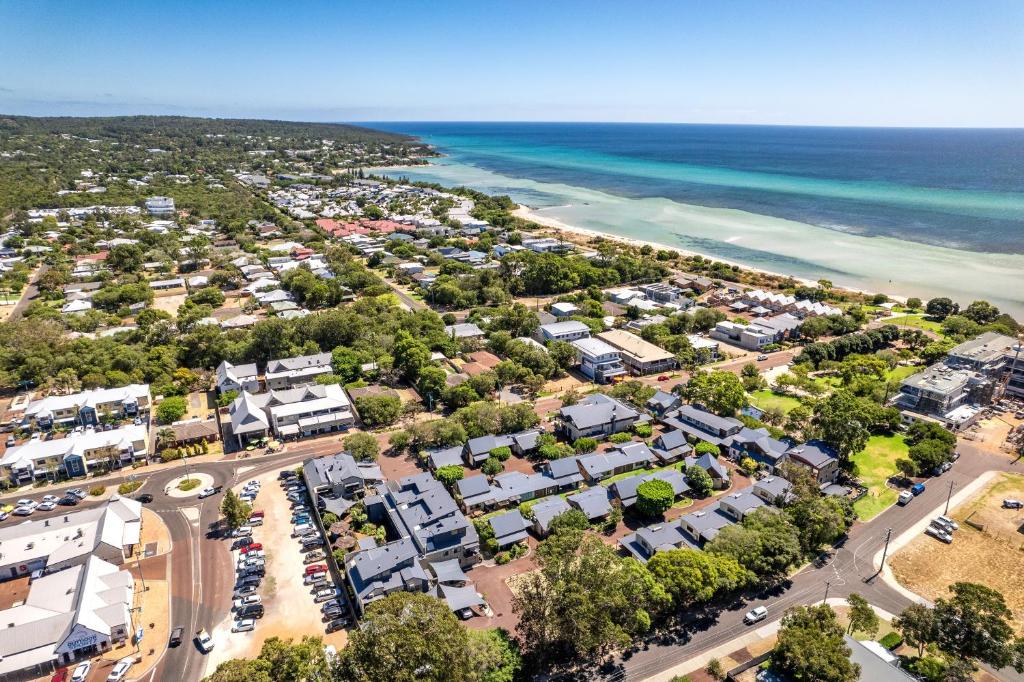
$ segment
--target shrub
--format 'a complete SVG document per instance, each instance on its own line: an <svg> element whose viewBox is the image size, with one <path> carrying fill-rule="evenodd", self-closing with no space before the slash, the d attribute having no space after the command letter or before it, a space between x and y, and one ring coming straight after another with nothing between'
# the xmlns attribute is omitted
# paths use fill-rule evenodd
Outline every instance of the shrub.
<svg viewBox="0 0 1024 682"><path fill-rule="evenodd" d="M343 441L343 446L353 457L356 461L375 461L379 454L379 447L376 438L369 434L365 433L357 432L346 437Z"/></svg>
<svg viewBox="0 0 1024 682"><path fill-rule="evenodd" d="M190 491L194 489L200 485L199 479L195 478L188 478L190 479L185 479L179 482L177 486L180 490L186 492Z"/></svg>
<svg viewBox="0 0 1024 682"><path fill-rule="evenodd" d="M339 520L336 514L332 512L326 512L322 517L322 523L325 528L328 528Z"/></svg>
<svg viewBox="0 0 1024 682"><path fill-rule="evenodd" d="M643 482L637 487L636 509L642 514L649 517L655 517L660 516L671 507L674 501L674 492L671 484L666 481L658 479L654 479Z"/></svg>
<svg viewBox="0 0 1024 682"><path fill-rule="evenodd" d="M123 496L130 494L136 490L142 485L142 481L131 481L120 484L118 488L118 494Z"/></svg>
<svg viewBox="0 0 1024 682"><path fill-rule="evenodd" d="M495 458L503 462L509 459L512 454L511 448L507 446L501 446L493 449L489 451L490 456Z"/></svg>
<svg viewBox="0 0 1024 682"><path fill-rule="evenodd" d="M647 423L639 423L634 425L633 429L634 433L642 438L646 438L651 436L653 432L653 428L651 424Z"/></svg>
<svg viewBox="0 0 1024 682"><path fill-rule="evenodd" d="M169 396L164 398L156 408L156 413L160 422L167 424L179 420L186 414L187 410L186 399L182 396Z"/></svg>
<svg viewBox="0 0 1024 682"><path fill-rule="evenodd" d="M89 489L89 495L96 497L103 495L106 489L105 486L95 486Z"/></svg>
<svg viewBox="0 0 1024 682"><path fill-rule="evenodd" d="M402 408L401 400L397 397L389 395L371 395L357 398L354 402L357 410L364 423L370 426L385 426L395 423L401 414Z"/></svg>
<svg viewBox="0 0 1024 682"><path fill-rule="evenodd" d="M695 447L695 454L699 456L703 454L710 454L716 457L720 456L720 450L718 446L712 443L705 441L699 441Z"/></svg>
<svg viewBox="0 0 1024 682"><path fill-rule="evenodd" d="M583 437L578 439L573 443L573 447L576 453L580 454L584 454L592 452L597 449L598 443L596 439L589 437Z"/></svg>
<svg viewBox="0 0 1024 682"><path fill-rule="evenodd" d="M462 480L464 476L464 471L462 466L458 465L450 465L438 468L435 474L436 479L450 489L455 485L457 481Z"/></svg>
<svg viewBox="0 0 1024 682"><path fill-rule="evenodd" d="M180 450L172 447L173 448L167 448L162 451L160 457L163 462L168 462L176 460L181 459L183 456Z"/></svg>
<svg viewBox="0 0 1024 682"><path fill-rule="evenodd" d="M882 637L879 641L880 644L887 649L892 650L900 646L903 642L903 640L899 633L894 631L889 633Z"/></svg>
<svg viewBox="0 0 1024 682"><path fill-rule="evenodd" d="M509 563L511 559L509 552L503 551L495 555L495 560L497 564L502 565Z"/></svg>
<svg viewBox="0 0 1024 682"><path fill-rule="evenodd" d="M481 472L486 475L493 476L503 471L503 466L500 460L490 456L483 464L481 467Z"/></svg>
<svg viewBox="0 0 1024 682"><path fill-rule="evenodd" d="M622 433L616 433L609 437L609 441L613 443L619 444L631 441L632 439L630 435L624 432Z"/></svg>
<svg viewBox="0 0 1024 682"><path fill-rule="evenodd" d="M739 464L741 469L749 476L753 476L757 472L758 466L756 461L749 457L743 457Z"/></svg>

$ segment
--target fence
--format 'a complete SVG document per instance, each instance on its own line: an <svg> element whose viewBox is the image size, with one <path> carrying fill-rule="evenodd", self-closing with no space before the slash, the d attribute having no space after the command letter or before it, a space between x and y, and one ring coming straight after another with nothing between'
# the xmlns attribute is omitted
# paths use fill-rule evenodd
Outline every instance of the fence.
<svg viewBox="0 0 1024 682"><path fill-rule="evenodd" d="M768 651L745 662L733 668L727 672L726 679L735 682L740 674L760 665L771 658L772 651Z"/></svg>

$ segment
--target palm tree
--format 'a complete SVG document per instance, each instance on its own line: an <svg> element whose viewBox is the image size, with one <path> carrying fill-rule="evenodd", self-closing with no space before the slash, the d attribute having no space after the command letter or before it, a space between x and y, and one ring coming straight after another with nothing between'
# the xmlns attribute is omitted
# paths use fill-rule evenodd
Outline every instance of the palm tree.
<svg viewBox="0 0 1024 682"><path fill-rule="evenodd" d="M157 449L161 449L174 443L177 438L173 429L169 427L161 427L156 434L156 441Z"/></svg>

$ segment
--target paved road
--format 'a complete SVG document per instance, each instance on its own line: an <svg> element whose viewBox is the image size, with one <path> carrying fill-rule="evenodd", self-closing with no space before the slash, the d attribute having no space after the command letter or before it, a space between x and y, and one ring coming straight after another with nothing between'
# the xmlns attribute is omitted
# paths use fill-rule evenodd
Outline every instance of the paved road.
<svg viewBox="0 0 1024 682"><path fill-rule="evenodd" d="M851 530L848 538L834 554L830 564L820 567L808 566L775 592L744 601L739 600L705 623L696 623L650 642L624 660L618 661L614 670L605 670L596 678L608 680L643 680L727 643L750 630L742 621L743 614L760 604L769 608L770 620L780 618L788 607L819 602L824 599L828 582L828 597L844 597L855 592L865 597L870 603L891 613L898 613L912 602L879 578L866 582L880 567L873 560L885 543L886 532L890 527L894 539L945 504L950 482L954 482L954 493L986 471L1022 471L1024 464L1016 464L1006 455L993 454L962 440L958 448L962 455L951 471L927 483L926 491L905 507L893 506L868 523L857 523ZM1021 679L1016 674L1000 671L1000 678Z"/></svg>
<svg viewBox="0 0 1024 682"><path fill-rule="evenodd" d="M31 276L19 300L11 311L8 317L8 321L14 321L20 318L23 313L25 308L39 295L39 290L36 284L38 280L49 268L48 264L42 263Z"/></svg>
<svg viewBox="0 0 1024 682"><path fill-rule="evenodd" d="M418 301L410 296L396 283L389 279L385 279L386 283L389 285L400 300L413 311L425 309L428 307L424 302Z"/></svg>

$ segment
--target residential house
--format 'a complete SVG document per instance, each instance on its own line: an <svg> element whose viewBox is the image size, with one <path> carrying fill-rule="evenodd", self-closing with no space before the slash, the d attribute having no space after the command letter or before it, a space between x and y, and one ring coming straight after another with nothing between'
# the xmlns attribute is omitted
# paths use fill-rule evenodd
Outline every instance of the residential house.
<svg viewBox="0 0 1024 682"><path fill-rule="evenodd" d="M669 413L662 421L670 427L681 430L692 438L709 442L721 446L727 447L733 436L739 433L744 426L742 422L732 417L721 417L696 405L684 405L677 410Z"/></svg>
<svg viewBox="0 0 1024 682"><path fill-rule="evenodd" d="M829 445L819 440L811 440L793 447L787 451L785 461L807 468L820 484L828 484L835 483L839 475L839 462L837 454Z"/></svg>
<svg viewBox="0 0 1024 682"><path fill-rule="evenodd" d="M564 492L568 490L574 490L579 487L583 480L583 475L579 467L579 456L572 456L548 461L544 464L545 470L554 480L557 488L556 492Z"/></svg>
<svg viewBox="0 0 1024 682"><path fill-rule="evenodd" d="M765 500L754 493L752 486L721 496L718 501L719 510L739 523L749 514L766 505Z"/></svg>
<svg viewBox="0 0 1024 682"><path fill-rule="evenodd" d="M596 453L580 456L578 460L578 465L586 480L591 483L603 480L612 476L647 467L655 461L655 456L644 442L632 442L620 445L603 453Z"/></svg>
<svg viewBox="0 0 1024 682"><path fill-rule="evenodd" d="M265 375L266 386L269 391L292 388L314 383L319 375L332 373L332 356L329 352L310 355L272 360L268 363Z"/></svg>
<svg viewBox="0 0 1024 682"><path fill-rule="evenodd" d="M319 457L307 460L303 464L303 476L308 489L319 497L329 511L344 513L357 500L363 497L364 491L369 487L383 482L384 478L379 465L371 462L357 462L349 452L341 452L334 455Z"/></svg>
<svg viewBox="0 0 1024 682"><path fill-rule="evenodd" d="M284 438L312 435L347 429L353 425L355 420L351 403L343 388L338 384L326 385L311 385L256 394L243 391L230 405L228 427L240 448L250 441L272 435Z"/></svg>
<svg viewBox="0 0 1024 682"><path fill-rule="evenodd" d="M728 487L730 478L727 468L713 455L706 453L696 457L686 457L684 460L686 467L697 466L705 470L711 477L714 489L723 489Z"/></svg>
<svg viewBox="0 0 1024 682"><path fill-rule="evenodd" d="M550 311L556 318L569 317L577 313L580 309L575 304L568 302L558 302L551 305Z"/></svg>
<svg viewBox="0 0 1024 682"><path fill-rule="evenodd" d="M25 411L26 422L46 430L55 424L66 424L95 425L105 418L123 418L139 416L149 411L152 400L149 384L130 384L122 387L110 388L100 388L62 396L50 396L30 402Z"/></svg>
<svg viewBox="0 0 1024 682"><path fill-rule="evenodd" d="M175 203L173 198L160 196L149 197L145 201L145 207L148 213L152 215L165 216L175 214Z"/></svg>
<svg viewBox="0 0 1024 682"><path fill-rule="evenodd" d="M652 480L660 480L670 484L673 490L674 496L677 499L686 494L690 489L682 472L676 469L666 469L655 472L623 478L616 481L609 486L609 490L620 500L622 506L627 509L636 503L639 485Z"/></svg>
<svg viewBox="0 0 1024 682"><path fill-rule="evenodd" d="M684 515L679 520L680 527L684 530L689 537L687 539L695 546L702 547L708 542L714 539L722 529L734 523L733 519L721 511L717 502L701 510Z"/></svg>
<svg viewBox="0 0 1024 682"><path fill-rule="evenodd" d="M781 507L788 503L792 497L791 489L792 485L789 481L779 476L771 476L756 481L752 487L753 494L757 496L767 503L776 507Z"/></svg>
<svg viewBox="0 0 1024 682"><path fill-rule="evenodd" d="M692 454L693 448L689 443L685 432L680 430L671 430L660 435L654 440L652 452L660 464L667 464L679 461Z"/></svg>
<svg viewBox="0 0 1024 682"><path fill-rule="evenodd" d="M442 467L451 466L462 466L464 445L457 445L453 446L443 447L423 450L427 456L429 468L435 472Z"/></svg>
<svg viewBox="0 0 1024 682"><path fill-rule="evenodd" d="M792 443L776 439L771 436L766 428L751 429L744 427L730 439L728 446L728 454L733 460L738 462L745 458L749 458L767 468L770 472L774 472L784 459Z"/></svg>
<svg viewBox="0 0 1024 682"><path fill-rule="evenodd" d="M570 495L566 499L570 505L584 513L590 522L605 518L610 514L612 509L607 488L600 486L595 487Z"/></svg>
<svg viewBox="0 0 1024 682"><path fill-rule="evenodd" d="M613 329L599 334L596 337L620 351L621 358L631 374L644 376L673 370L679 365L674 354L646 341L640 337L620 329Z"/></svg>
<svg viewBox="0 0 1024 682"><path fill-rule="evenodd" d="M658 552L684 548L696 549L698 547L688 538L680 520L668 522L661 522L640 528L635 532L621 538L618 545L639 561L645 563Z"/></svg>
<svg viewBox="0 0 1024 682"><path fill-rule="evenodd" d="M626 375L626 370L621 359L619 350L597 338L588 338L573 340L572 345L576 351L577 359L581 373L599 384L609 383L614 377Z"/></svg>
<svg viewBox="0 0 1024 682"><path fill-rule="evenodd" d="M462 324L449 325L445 326L445 334L453 339L462 340L471 340L480 339L485 336L485 332L479 328L476 324L468 323L460 323Z"/></svg>
<svg viewBox="0 0 1024 682"><path fill-rule="evenodd" d="M568 502L563 498L559 496L554 496L542 500L533 505L531 509L534 518L533 523L533 530L540 537L546 537L550 529L551 524L553 520L562 514L572 509Z"/></svg>
<svg viewBox="0 0 1024 682"><path fill-rule="evenodd" d="M504 549L527 539L528 535L527 529L531 526L517 509L491 517L488 522L495 534L495 540L499 549Z"/></svg>
<svg viewBox="0 0 1024 682"><path fill-rule="evenodd" d="M645 407L656 415L661 416L672 410L677 408L682 404L682 400L679 395L659 389L646 403Z"/></svg>
<svg viewBox="0 0 1024 682"><path fill-rule="evenodd" d="M583 437L606 437L613 434L630 430L638 422L643 420L639 412L608 396L597 392L587 396L574 405L560 408L555 428L571 442Z"/></svg>
<svg viewBox="0 0 1024 682"><path fill-rule="evenodd" d="M538 341L545 344L550 341L560 341L571 342L580 339L586 338L590 336L590 328L582 322L572 320L540 325L536 333Z"/></svg>
<svg viewBox="0 0 1024 682"><path fill-rule="evenodd" d="M229 391L246 391L252 393L258 392L260 388L257 367L255 363L244 364L235 366L224 359L216 369L217 382L215 387L219 396Z"/></svg>

